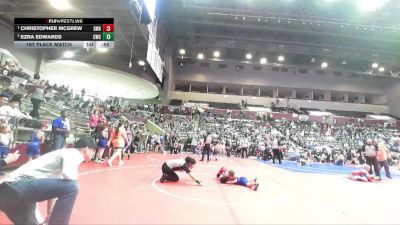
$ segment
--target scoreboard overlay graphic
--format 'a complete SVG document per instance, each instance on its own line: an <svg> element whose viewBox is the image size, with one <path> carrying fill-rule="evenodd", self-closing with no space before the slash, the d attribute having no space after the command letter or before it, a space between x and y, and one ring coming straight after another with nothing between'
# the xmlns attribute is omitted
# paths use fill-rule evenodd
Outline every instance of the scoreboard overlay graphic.
<svg viewBox="0 0 400 225"><path fill-rule="evenodd" d="M114 18L14 18L14 47L19 48L114 48Z"/></svg>

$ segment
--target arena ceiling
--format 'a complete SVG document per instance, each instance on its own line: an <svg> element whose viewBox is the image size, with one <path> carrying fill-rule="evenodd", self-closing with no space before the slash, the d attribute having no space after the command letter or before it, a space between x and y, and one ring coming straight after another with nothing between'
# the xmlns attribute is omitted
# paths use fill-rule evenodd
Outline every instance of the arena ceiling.
<svg viewBox="0 0 400 225"><path fill-rule="evenodd" d="M212 59L215 49L221 52L220 60L259 64L260 58L265 57L269 63L276 63L279 55L285 55L284 64L320 66L325 60L330 68L390 75L390 71L396 73L400 72L400 2L395 0L228 0L159 0L159 20L160 30L166 31L168 39L161 42L174 46L174 56L180 59L179 49L185 48L184 60L188 62L196 61L198 53L203 53L206 61ZM100 54L94 51L88 52L83 49L76 50L74 60L83 61L137 74L142 72L136 63L141 59L145 59L147 50L147 32L144 25L138 22L138 11L131 3L137 0L69 0L73 8L65 11L59 11L50 6L49 0L26 0L22 1L0 1L0 23L9 27L12 32L13 18L19 17L115 17L116 34L115 41L115 49L109 51L105 54ZM369 2L380 1L386 3L376 10L368 12L361 11L356 3L360 1ZM46 58L53 60L61 59L63 51L57 50L46 50ZM383 73L371 68L373 61L386 69ZM128 67L130 59L132 43L133 43L132 56L133 68ZM245 58L247 53L253 54L251 60Z"/></svg>
<svg viewBox="0 0 400 225"><path fill-rule="evenodd" d="M213 52L217 50L221 53L220 60L239 62L260 63L260 57L266 57L269 63L276 63L278 55L285 55L285 64L320 66L323 61L328 62L328 67L332 68L384 74L391 74L390 70L395 73L400 71L400 1L390 0L276 0L164 0L162 7L161 20L170 31L170 39L174 46L176 57L181 59L180 48L187 50L183 58L185 62L194 62L200 52L204 54L204 60L213 58ZM371 65L375 62L385 68L385 72L372 71ZM375 10L368 8L370 2L379 2L386 3ZM247 53L253 54L251 60L245 58Z"/></svg>

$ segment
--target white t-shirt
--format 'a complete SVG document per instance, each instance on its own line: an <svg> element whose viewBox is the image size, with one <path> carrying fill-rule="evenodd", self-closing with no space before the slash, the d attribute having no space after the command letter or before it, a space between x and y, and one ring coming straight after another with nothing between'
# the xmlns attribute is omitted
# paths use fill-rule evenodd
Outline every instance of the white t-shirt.
<svg viewBox="0 0 400 225"><path fill-rule="evenodd" d="M69 180L77 180L78 176L78 167L84 160L82 153L78 149L72 148L64 148L47 153L36 159L28 162L9 174L9 178L17 178L21 177L26 176L32 177L37 179L44 178L57 178Z"/></svg>
<svg viewBox="0 0 400 225"><path fill-rule="evenodd" d="M190 173L191 171L187 164L186 163L184 159L174 159L166 161L167 166L174 171L185 171L186 173Z"/></svg>
<svg viewBox="0 0 400 225"><path fill-rule="evenodd" d="M210 135L208 136L207 137L205 143L206 144L211 144L212 142L212 136Z"/></svg>
<svg viewBox="0 0 400 225"><path fill-rule="evenodd" d="M28 116L27 116L20 111L20 110L16 108L14 109L10 106L1 106L0 109L0 119L2 119L8 123L8 121L12 118L10 117L24 118L28 118Z"/></svg>

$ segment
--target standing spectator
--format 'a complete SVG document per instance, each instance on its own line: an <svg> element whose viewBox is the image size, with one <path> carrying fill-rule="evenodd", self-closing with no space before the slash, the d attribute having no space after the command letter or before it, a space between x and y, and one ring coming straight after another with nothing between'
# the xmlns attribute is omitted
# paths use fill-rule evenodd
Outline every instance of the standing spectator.
<svg viewBox="0 0 400 225"><path fill-rule="evenodd" d="M75 201L79 191L78 172L78 168L81 162L90 160L95 152L90 148L94 148L94 140L86 137L78 140L75 144L74 148L62 149L48 153L23 165L11 173L1 181L3 187L0 197L0 210L4 212L14 224L38 224L35 213L37 203L46 200L57 199L54 206L49 211L47 216L49 225L68 225Z"/></svg>
<svg viewBox="0 0 400 225"><path fill-rule="evenodd" d="M140 142L140 137L141 139L140 131L137 131L134 136L133 139L132 147L133 151L139 153L140 151L139 152Z"/></svg>
<svg viewBox="0 0 400 225"><path fill-rule="evenodd" d="M191 149L193 154L197 153L196 152L197 144L198 142L197 137L198 139L197 134L195 131L194 133L191 140Z"/></svg>
<svg viewBox="0 0 400 225"><path fill-rule="evenodd" d="M112 167L112 164L114 160L118 157L119 161L119 165L123 165L124 163L122 160L122 152L125 148L125 144L128 143L128 139L125 127L125 122L127 121L121 120L120 119L119 123L116 128L112 133L107 145L111 146L112 143L113 153L113 154L109 160L107 162L110 167Z"/></svg>
<svg viewBox="0 0 400 225"><path fill-rule="evenodd" d="M142 150L143 150L143 154L144 153L147 151L146 147L147 139L149 138L148 135L146 125L143 126L143 132L142 130L141 135L140 142L141 140L140 146L138 152Z"/></svg>
<svg viewBox="0 0 400 225"><path fill-rule="evenodd" d="M385 170L386 177L391 178L392 178L389 169L388 161L387 161L390 156L390 153L383 140L381 140L378 144L377 160L379 165L379 171L383 165L384 168Z"/></svg>
<svg viewBox="0 0 400 225"><path fill-rule="evenodd" d="M99 117L98 112L99 111L95 110L90 114L89 119L89 126L91 130L91 135L93 135L94 134L99 122Z"/></svg>
<svg viewBox="0 0 400 225"><path fill-rule="evenodd" d="M276 137L273 141L272 149L273 157L273 162L275 165L275 160L277 157L279 164L281 164L281 158L282 154L279 147L280 147L280 139L279 141Z"/></svg>
<svg viewBox="0 0 400 225"><path fill-rule="evenodd" d="M29 161L36 158L40 156L40 146L43 142L44 144L45 136L43 129L44 125L43 123L38 123L36 128L34 132L32 134L30 142L27 147L28 161Z"/></svg>
<svg viewBox="0 0 400 225"><path fill-rule="evenodd" d="M171 131L171 137L170 135L171 144L170 148L171 154L178 154L179 143L179 139L175 131Z"/></svg>
<svg viewBox="0 0 400 225"><path fill-rule="evenodd" d="M32 111L30 112L30 116L32 116L34 118L39 119L39 110L42 102L45 101L44 97L45 93L45 89L44 82L46 81L40 81L40 83L34 86L34 88L33 92L31 96L31 100L33 107Z"/></svg>
<svg viewBox="0 0 400 225"><path fill-rule="evenodd" d="M107 127L103 126L102 127L98 127L100 128L99 131L100 131L98 143L97 147L98 147L96 156L95 161L97 163L103 163L103 156L104 152L107 147L108 131Z"/></svg>
<svg viewBox="0 0 400 225"><path fill-rule="evenodd" d="M103 111L100 111L99 116L99 123L102 122L104 123L108 121L107 120L105 116Z"/></svg>
<svg viewBox="0 0 400 225"><path fill-rule="evenodd" d="M83 98L84 97L86 92L85 88L84 87L81 91L81 98Z"/></svg>
<svg viewBox="0 0 400 225"><path fill-rule="evenodd" d="M69 126L67 118L67 113L64 109L62 112L61 110L61 116L55 119L52 124L53 142L53 150L64 148L66 141L66 139L69 133Z"/></svg>

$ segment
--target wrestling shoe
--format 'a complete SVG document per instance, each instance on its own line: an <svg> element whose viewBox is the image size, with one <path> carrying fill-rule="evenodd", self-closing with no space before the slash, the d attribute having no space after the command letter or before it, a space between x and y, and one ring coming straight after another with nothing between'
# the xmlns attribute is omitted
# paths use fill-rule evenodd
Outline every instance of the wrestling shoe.
<svg viewBox="0 0 400 225"><path fill-rule="evenodd" d="M253 190L256 191L257 191L258 187L259 187L259 183L255 184L255 185Z"/></svg>
<svg viewBox="0 0 400 225"><path fill-rule="evenodd" d="M160 183L162 183L166 180L166 176L164 173L160 179Z"/></svg>

